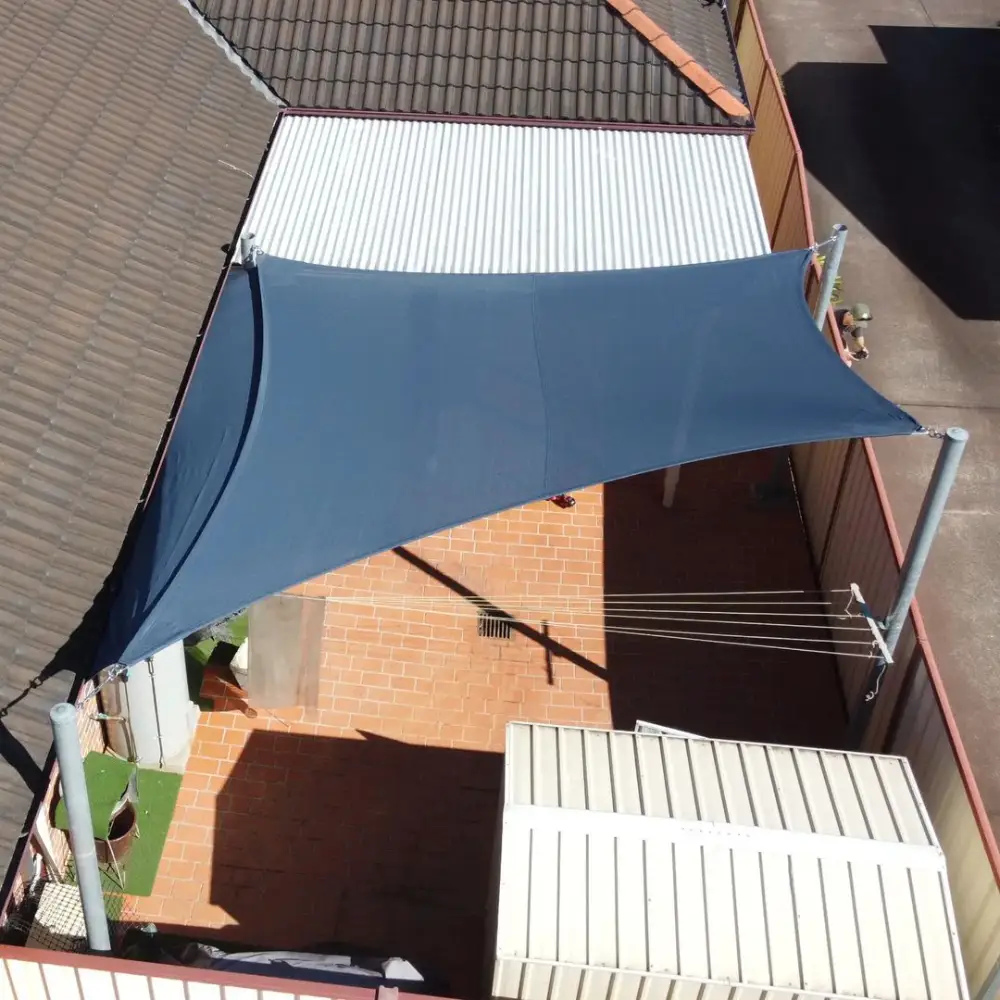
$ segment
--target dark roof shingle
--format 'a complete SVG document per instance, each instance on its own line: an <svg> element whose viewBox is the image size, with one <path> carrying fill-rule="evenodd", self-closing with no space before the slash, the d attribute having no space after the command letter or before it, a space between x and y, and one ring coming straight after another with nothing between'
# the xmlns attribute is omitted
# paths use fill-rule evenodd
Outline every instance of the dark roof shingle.
<svg viewBox="0 0 1000 1000"><path fill-rule="evenodd" d="M176 0L0 0L0 368L0 865L13 853L51 742L47 711L71 689L72 671L88 667L97 624L78 629L114 562L156 450L223 262L218 247L232 236L277 110ZM61 670L34 690L28 683L45 669ZM24 694L8 713L1 709Z"/></svg>
<svg viewBox="0 0 1000 1000"><path fill-rule="evenodd" d="M727 116L603 0L194 0L204 17L282 100L292 107L407 114L493 117L657 125L734 126L745 122ZM723 7L703 0L656 0L656 10L679 45L704 64L711 74L744 101Z"/></svg>

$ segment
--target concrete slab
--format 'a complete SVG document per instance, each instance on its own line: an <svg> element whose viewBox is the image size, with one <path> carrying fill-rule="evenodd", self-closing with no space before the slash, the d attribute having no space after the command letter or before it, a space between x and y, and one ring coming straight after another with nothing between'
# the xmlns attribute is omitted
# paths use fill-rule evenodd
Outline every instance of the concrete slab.
<svg viewBox="0 0 1000 1000"><path fill-rule="evenodd" d="M1000 83L1000 0L758 0L768 44L784 83L810 175L810 195L818 235L838 221L851 227L842 273L846 298L868 302L876 316L868 340L874 356L859 369L873 384L929 425L961 424L972 434L967 456L918 598L980 788L996 829L1000 830L1000 756L994 736L1000 707L1000 323L995 245L1000 233L1000 203L994 186L1000 173L1000 120L989 105ZM914 439L879 443L877 451L900 530L909 536L937 451L932 441Z"/></svg>

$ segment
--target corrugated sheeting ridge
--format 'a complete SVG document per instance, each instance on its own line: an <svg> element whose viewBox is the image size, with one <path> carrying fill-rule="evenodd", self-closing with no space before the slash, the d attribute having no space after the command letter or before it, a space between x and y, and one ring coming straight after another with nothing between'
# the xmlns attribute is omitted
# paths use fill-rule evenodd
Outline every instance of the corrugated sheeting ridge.
<svg viewBox="0 0 1000 1000"><path fill-rule="evenodd" d="M494 995L529 1000L629 1000L715 996L722 1000L737 986L783 998L804 994L889 1000L960 1000L967 996L945 866L903 760L779 747L516 724L508 728ZM864 820L853 829L841 818L853 798ZM830 766L839 757L843 771Z"/></svg>
<svg viewBox="0 0 1000 1000"><path fill-rule="evenodd" d="M600 270L663 266L739 258L767 253L768 245L745 142L742 137L297 116L282 119L245 226L266 253L325 265L365 269L455 273L515 273Z"/></svg>
<svg viewBox="0 0 1000 1000"><path fill-rule="evenodd" d="M561 806L694 821L704 821L905 844L938 846L907 762L903 758L767 745L680 738L547 726L512 725L509 730L507 761L507 795L510 805Z"/></svg>

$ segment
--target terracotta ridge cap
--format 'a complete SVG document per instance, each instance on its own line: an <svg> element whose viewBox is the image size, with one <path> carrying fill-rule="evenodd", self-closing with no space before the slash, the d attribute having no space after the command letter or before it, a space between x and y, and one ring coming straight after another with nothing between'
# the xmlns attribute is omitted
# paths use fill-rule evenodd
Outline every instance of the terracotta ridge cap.
<svg viewBox="0 0 1000 1000"><path fill-rule="evenodd" d="M727 115L734 117L750 118L750 110L712 74L698 63L689 53L678 44L651 18L646 14L634 0L607 0L608 4L622 16L625 21L668 61L692 84Z"/></svg>

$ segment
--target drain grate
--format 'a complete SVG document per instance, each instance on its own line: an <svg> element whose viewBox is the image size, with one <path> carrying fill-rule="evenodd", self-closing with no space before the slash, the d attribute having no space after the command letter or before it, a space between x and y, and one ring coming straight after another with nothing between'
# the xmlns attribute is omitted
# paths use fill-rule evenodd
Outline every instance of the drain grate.
<svg viewBox="0 0 1000 1000"><path fill-rule="evenodd" d="M498 612L482 610L478 614L477 631L479 636L484 638L508 640L512 638L512 622L511 618Z"/></svg>

